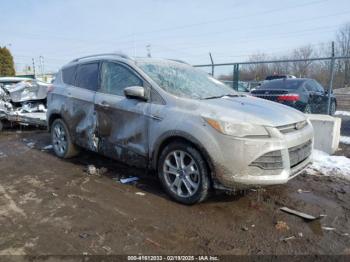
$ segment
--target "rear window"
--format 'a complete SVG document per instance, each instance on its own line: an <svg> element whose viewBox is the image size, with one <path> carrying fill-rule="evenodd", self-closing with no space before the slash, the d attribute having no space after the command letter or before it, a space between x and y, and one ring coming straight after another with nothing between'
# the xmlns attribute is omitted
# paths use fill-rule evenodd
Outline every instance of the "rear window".
<svg viewBox="0 0 350 262"><path fill-rule="evenodd" d="M91 90L96 91L98 87L98 78L99 64L97 63L90 63L86 64L83 64L78 67L76 81L76 86L87 89Z"/></svg>
<svg viewBox="0 0 350 262"><path fill-rule="evenodd" d="M77 66L72 66L70 67L64 68L62 71L63 78L63 82L69 85L74 85L75 77Z"/></svg>
<svg viewBox="0 0 350 262"><path fill-rule="evenodd" d="M268 82L263 84L258 88L261 89L288 89L293 90L297 89L302 85L304 81L296 80L272 80Z"/></svg>

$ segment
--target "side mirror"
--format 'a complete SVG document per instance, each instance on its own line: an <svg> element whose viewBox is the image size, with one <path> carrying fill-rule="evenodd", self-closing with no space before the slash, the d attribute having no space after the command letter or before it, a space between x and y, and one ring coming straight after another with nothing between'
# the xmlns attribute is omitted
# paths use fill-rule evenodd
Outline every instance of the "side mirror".
<svg viewBox="0 0 350 262"><path fill-rule="evenodd" d="M145 93L145 88L141 86L130 86L132 87L127 87L124 89L124 93L127 98L133 98L143 100L147 100L146 91Z"/></svg>

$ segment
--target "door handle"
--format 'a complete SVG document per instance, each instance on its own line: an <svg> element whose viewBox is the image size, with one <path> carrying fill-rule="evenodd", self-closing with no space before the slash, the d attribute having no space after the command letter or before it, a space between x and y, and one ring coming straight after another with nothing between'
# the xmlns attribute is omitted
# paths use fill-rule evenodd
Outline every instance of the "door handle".
<svg viewBox="0 0 350 262"><path fill-rule="evenodd" d="M101 106L107 108L111 107L110 106L106 101L103 101L98 104Z"/></svg>
<svg viewBox="0 0 350 262"><path fill-rule="evenodd" d="M160 121L164 119L163 118L157 115L150 115L150 116L152 119Z"/></svg>

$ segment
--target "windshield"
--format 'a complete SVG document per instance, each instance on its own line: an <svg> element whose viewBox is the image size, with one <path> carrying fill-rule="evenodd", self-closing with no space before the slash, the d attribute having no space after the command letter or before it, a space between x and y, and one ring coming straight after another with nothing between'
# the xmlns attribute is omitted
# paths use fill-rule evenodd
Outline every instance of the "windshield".
<svg viewBox="0 0 350 262"><path fill-rule="evenodd" d="M144 60L139 60L138 64L144 72L164 90L176 96L197 99L204 99L220 97L227 95L236 95L236 92L221 82L210 76L203 71L186 64L167 60L146 59Z"/></svg>

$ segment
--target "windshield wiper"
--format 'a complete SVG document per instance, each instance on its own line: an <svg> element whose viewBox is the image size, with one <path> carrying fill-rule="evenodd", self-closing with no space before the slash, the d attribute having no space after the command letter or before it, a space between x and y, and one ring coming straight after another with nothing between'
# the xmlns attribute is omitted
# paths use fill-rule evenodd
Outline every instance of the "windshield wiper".
<svg viewBox="0 0 350 262"><path fill-rule="evenodd" d="M235 94L224 94L226 95L214 96L202 98L202 99L206 100L210 99L214 99L221 98L226 96L231 97L237 97L241 95Z"/></svg>

